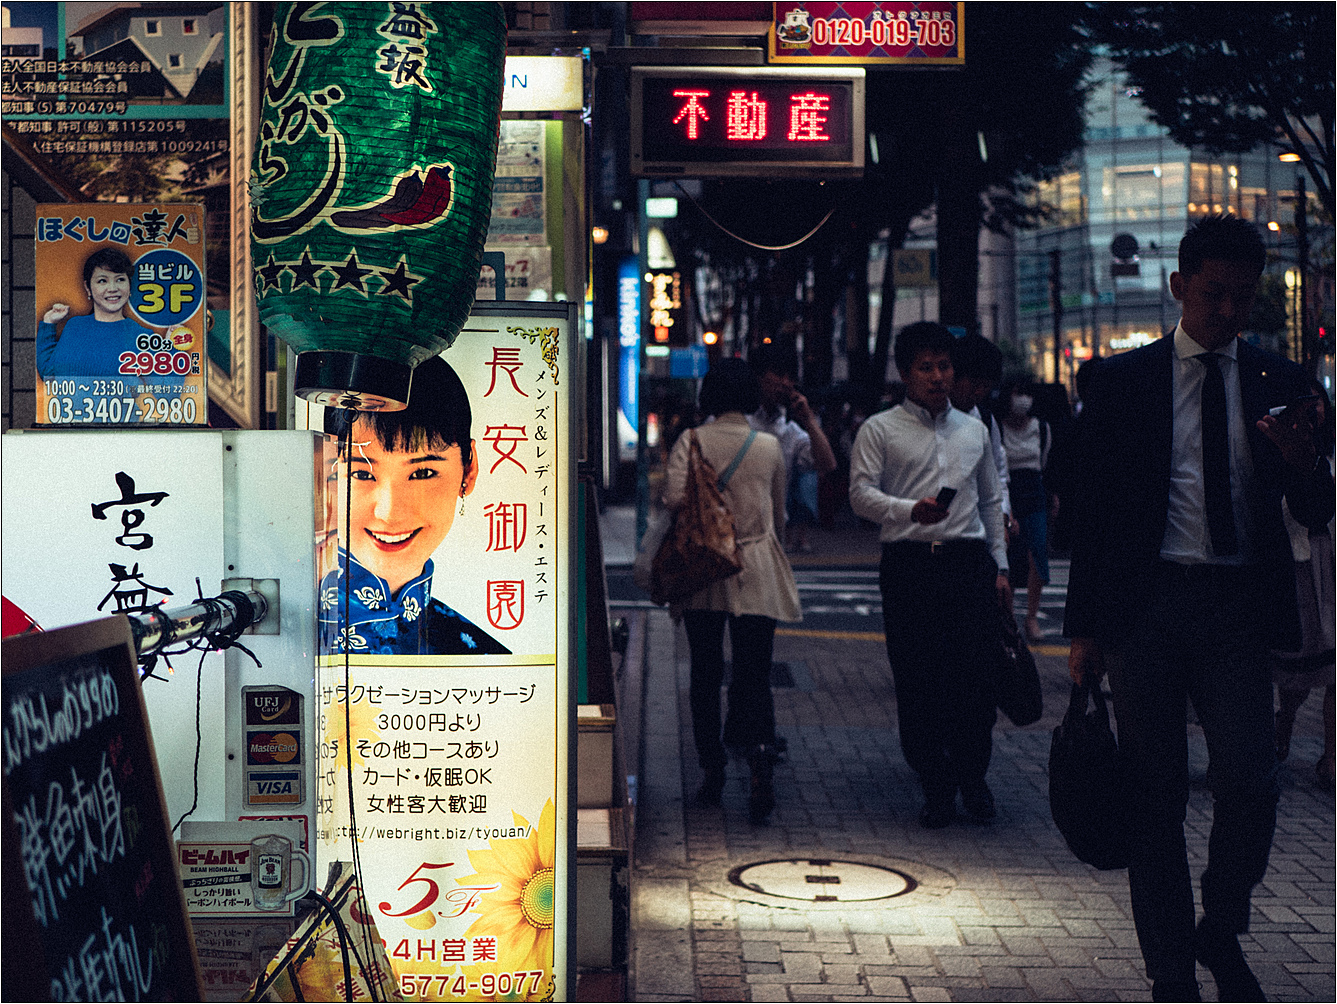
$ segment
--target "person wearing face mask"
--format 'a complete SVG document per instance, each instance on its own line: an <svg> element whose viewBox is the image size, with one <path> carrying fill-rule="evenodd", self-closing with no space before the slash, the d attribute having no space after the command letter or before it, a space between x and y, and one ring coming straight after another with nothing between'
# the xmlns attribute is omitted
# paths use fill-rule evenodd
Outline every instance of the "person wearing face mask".
<svg viewBox="0 0 1337 1004"><path fill-rule="evenodd" d="M122 353L138 351L137 338L153 332L123 314L130 299L132 262L125 252L115 247L103 247L88 256L83 266L83 282L91 308L90 314L70 316L70 304L55 302L43 315L37 330L36 360L38 375L44 379L65 376L114 377L119 373ZM153 383L179 388L184 380L180 375L153 375ZM65 321L59 333L55 327Z"/></svg>
<svg viewBox="0 0 1337 1004"><path fill-rule="evenodd" d="M1009 496L1013 517L1020 526L1020 538L1028 553L1026 635L1033 644L1044 636L1037 619L1042 590L1049 580L1047 529L1048 499L1041 474L1047 461L1050 436L1048 425L1030 413L1035 403L1029 379L1012 378L1005 382L1000 392L1001 435L1009 471Z"/></svg>
<svg viewBox="0 0 1337 1004"><path fill-rule="evenodd" d="M325 433L339 437L336 483L340 543L337 566L324 576L319 592L323 654L454 655L510 654L508 649L467 618L433 596L434 553L443 542L479 475L475 442L470 438L471 412L466 390L452 367L438 356L416 366L409 405L402 411L366 413L330 408L324 414Z"/></svg>

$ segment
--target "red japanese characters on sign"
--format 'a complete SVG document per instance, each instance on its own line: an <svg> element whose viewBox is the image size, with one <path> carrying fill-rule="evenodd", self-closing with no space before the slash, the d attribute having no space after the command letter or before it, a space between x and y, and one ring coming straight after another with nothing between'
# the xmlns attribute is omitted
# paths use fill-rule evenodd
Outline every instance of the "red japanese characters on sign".
<svg viewBox="0 0 1337 1004"><path fill-rule="evenodd" d="M965 4L949 2L832 2L825 0L775 3L769 46L770 63L847 64L960 64L964 62L963 26Z"/></svg>
<svg viewBox="0 0 1337 1004"><path fill-rule="evenodd" d="M520 626L524 618L524 579L517 580L489 580L487 584L487 612L489 623L498 630L511 630Z"/></svg>
<svg viewBox="0 0 1337 1004"><path fill-rule="evenodd" d="M857 176L863 169L864 135L864 70L860 68L730 67L634 67L631 74L631 165L633 173L650 176L760 176L839 177Z"/></svg>

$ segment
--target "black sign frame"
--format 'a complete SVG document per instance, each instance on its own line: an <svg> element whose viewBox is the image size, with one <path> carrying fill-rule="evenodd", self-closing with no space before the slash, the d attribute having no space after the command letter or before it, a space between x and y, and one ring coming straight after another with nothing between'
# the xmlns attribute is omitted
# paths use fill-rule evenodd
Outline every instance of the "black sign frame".
<svg viewBox="0 0 1337 1004"><path fill-rule="evenodd" d="M846 68L641 66L630 68L630 171L634 177L756 177L846 178L863 176L865 161L865 71L861 68ZM747 90L771 91L783 87L828 89L836 97L826 114L840 114L841 151L826 149L815 155L813 146L764 143L755 147L720 140L717 131L703 144L699 155L685 148L666 154L662 126L646 127L663 116L662 84L667 80L709 88L735 87ZM722 110L712 109L713 124L702 123L702 129L718 129Z"/></svg>
<svg viewBox="0 0 1337 1004"><path fill-rule="evenodd" d="M3 781L4 954L3 997L8 1000L66 1000L68 988L56 999L52 983L84 978L90 970L78 962L90 954L115 961L114 972L95 965L100 980L147 980L147 991L131 984L123 999L202 1000L202 986L193 935L184 904L172 837L128 620L121 616L3 640ZM76 800L78 816L97 816L100 834L86 821L83 842L91 864L80 863L76 886L69 870L34 889L28 876L16 810L64 821L66 814L51 807L69 805ZM95 755L102 769L87 787L79 772ZM34 903L59 907L45 925L39 923ZM69 770L70 792L52 793ZM67 957L68 975L51 960ZM92 918L93 906L101 906L102 919ZM41 836L55 834L55 827L46 825Z"/></svg>

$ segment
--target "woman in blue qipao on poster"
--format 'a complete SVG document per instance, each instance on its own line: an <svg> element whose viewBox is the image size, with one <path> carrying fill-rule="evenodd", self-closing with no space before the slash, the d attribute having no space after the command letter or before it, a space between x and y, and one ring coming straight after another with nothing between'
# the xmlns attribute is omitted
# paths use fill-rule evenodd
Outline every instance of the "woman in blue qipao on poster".
<svg viewBox="0 0 1337 1004"><path fill-rule="evenodd" d="M323 654L454 655L510 654L508 649L468 619L431 595L434 565L431 557L449 532L463 498L472 492L479 471L475 445L470 437L471 411L465 388L451 365L435 356L415 368L408 407L403 411L367 413L328 408L325 412L325 432L341 437L337 481L339 534L347 527L349 543L341 538L337 566L323 577L319 594Z"/></svg>

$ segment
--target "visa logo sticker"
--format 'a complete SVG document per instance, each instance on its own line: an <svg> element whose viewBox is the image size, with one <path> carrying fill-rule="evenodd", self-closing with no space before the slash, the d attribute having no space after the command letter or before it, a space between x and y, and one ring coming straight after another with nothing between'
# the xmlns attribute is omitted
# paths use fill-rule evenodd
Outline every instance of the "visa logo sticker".
<svg viewBox="0 0 1337 1004"><path fill-rule="evenodd" d="M301 773L297 771L287 772L254 771L247 774L247 804L284 804L295 805L303 802Z"/></svg>

